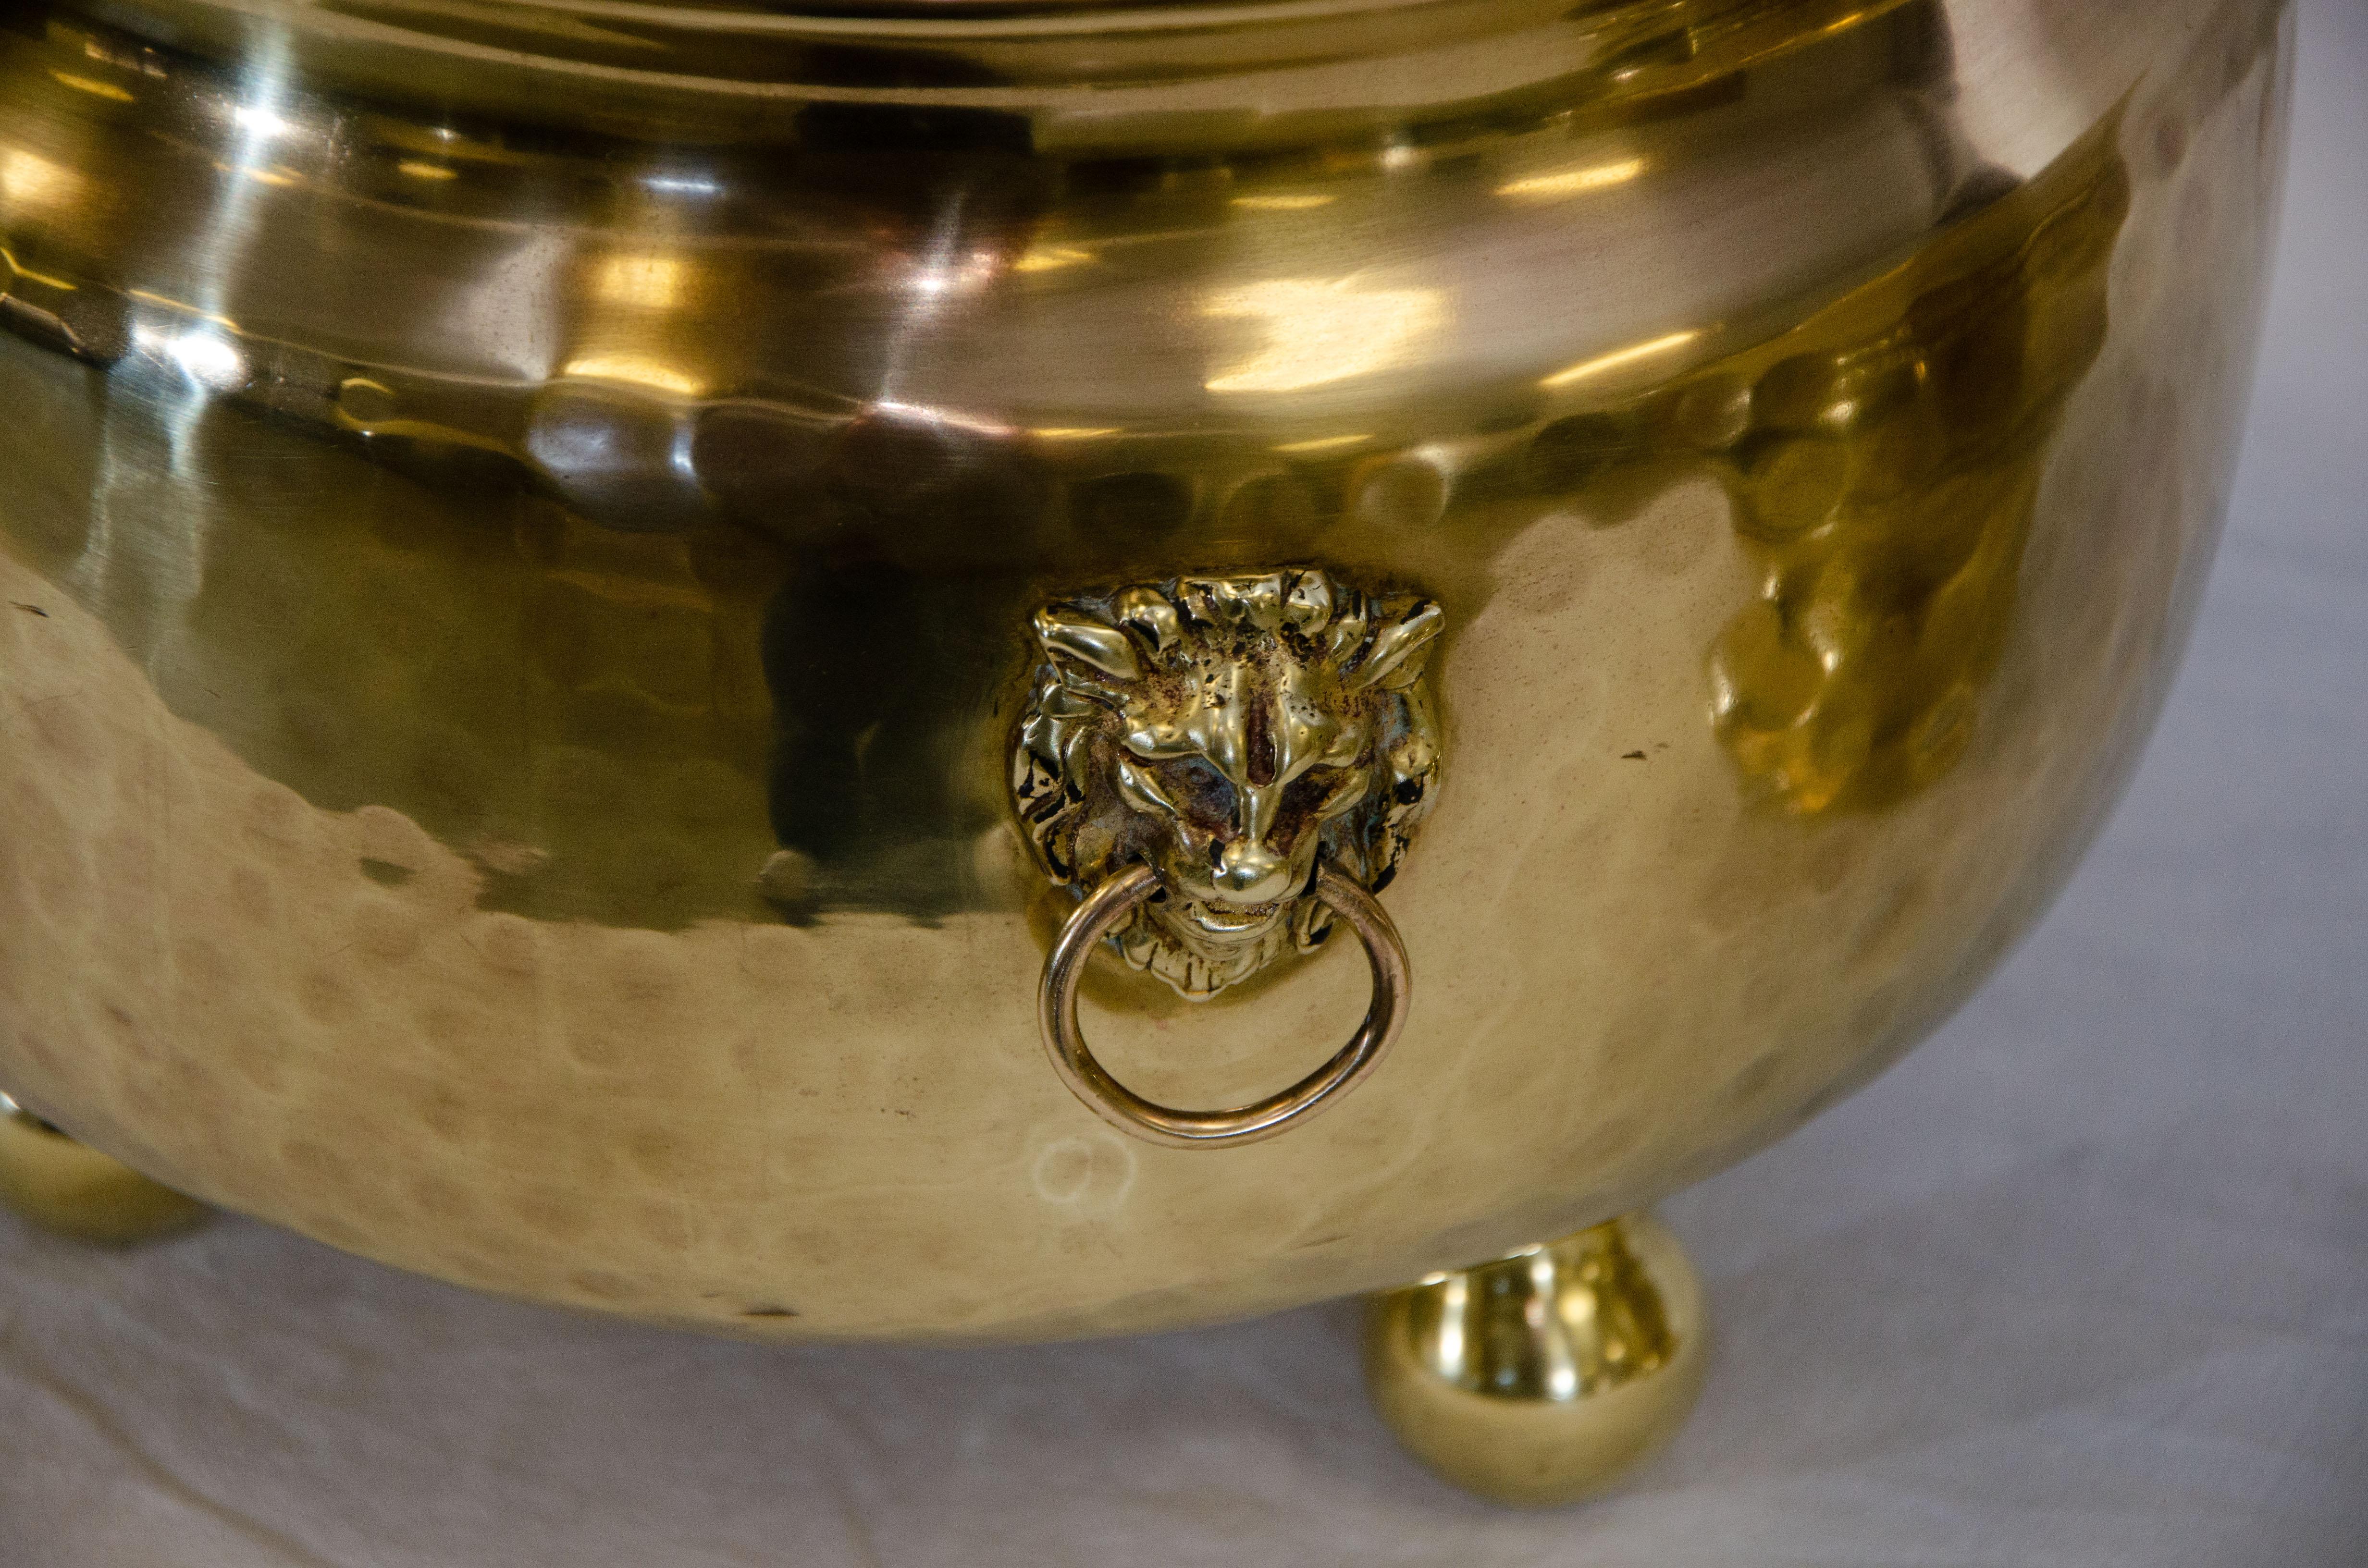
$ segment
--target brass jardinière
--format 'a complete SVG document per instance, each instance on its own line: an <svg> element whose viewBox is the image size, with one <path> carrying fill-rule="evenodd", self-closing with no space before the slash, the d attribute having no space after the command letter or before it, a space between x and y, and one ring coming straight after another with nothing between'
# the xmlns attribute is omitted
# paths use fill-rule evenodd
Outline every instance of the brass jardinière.
<svg viewBox="0 0 2368 1568"><path fill-rule="evenodd" d="M1565 1495L1668 1428L1700 1368L1700 1310L1673 1245L1629 1212L1779 1135L1890 1062L1960 999L2044 903L2123 780L2173 665L2225 498L2282 152L2286 24L2275 1L1282 0L1230 7L875 0L780 10L419 0L13 3L0 43L0 1085L50 1123L179 1190L484 1290L767 1337L985 1339L1150 1330L1424 1280L1376 1310L1372 1361L1394 1418L1459 1478L1513 1495Z"/></svg>

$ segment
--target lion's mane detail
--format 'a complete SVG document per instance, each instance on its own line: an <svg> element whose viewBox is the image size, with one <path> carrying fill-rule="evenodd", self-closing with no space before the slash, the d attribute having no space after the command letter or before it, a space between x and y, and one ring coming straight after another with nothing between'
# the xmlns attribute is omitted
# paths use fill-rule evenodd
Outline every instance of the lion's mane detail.
<svg viewBox="0 0 2368 1568"><path fill-rule="evenodd" d="M1293 949L1309 951L1330 933L1331 914L1310 891L1319 858L1376 892L1387 885L1434 797L1440 765L1437 728L1423 676L1441 620L1438 606L1416 595L1371 596L1318 568L1299 568L1251 575L1187 577L1061 600L1036 612L1034 631L1042 658L1013 744L1013 805L1041 866L1056 881L1083 892L1128 862L1146 862L1160 872L1164 895L1142 905L1110 940L1132 966L1158 974L1188 998L1204 999Z"/></svg>

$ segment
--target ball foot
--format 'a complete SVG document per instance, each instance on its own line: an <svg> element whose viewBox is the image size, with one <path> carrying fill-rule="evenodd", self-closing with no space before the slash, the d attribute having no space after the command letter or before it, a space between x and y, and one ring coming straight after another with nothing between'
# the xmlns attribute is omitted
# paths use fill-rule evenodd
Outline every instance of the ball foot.
<svg viewBox="0 0 2368 1568"><path fill-rule="evenodd" d="M1433 1276L1412 1287L1378 1295L1368 1302L1363 1355L1369 1389L1382 1416L1411 1451L1452 1482L1500 1502L1543 1506L1568 1502L1611 1484L1675 1436L1700 1392L1705 1361L1705 1330L1699 1278L1676 1240L1651 1217L1640 1212L1478 1267Z"/></svg>
<svg viewBox="0 0 2368 1568"><path fill-rule="evenodd" d="M129 1244L181 1231L204 1219L208 1210L196 1201L79 1142L0 1093L0 1204L43 1229L79 1240L108 1244Z"/></svg>

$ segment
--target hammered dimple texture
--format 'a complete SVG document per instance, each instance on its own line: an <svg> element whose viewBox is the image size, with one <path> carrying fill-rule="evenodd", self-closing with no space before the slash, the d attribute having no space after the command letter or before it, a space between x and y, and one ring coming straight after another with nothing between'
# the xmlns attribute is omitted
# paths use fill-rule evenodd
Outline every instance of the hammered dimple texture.
<svg viewBox="0 0 2368 1568"><path fill-rule="evenodd" d="M84 372L1 338L12 535L0 564L0 1082L79 1134L179 1187L379 1258L486 1289L716 1329L784 1335L989 1337L1130 1330L1224 1318L1406 1278L1621 1212L1782 1132L1909 1045L2030 920L2112 794L2160 697L2220 506L2250 327L2269 72L2251 81L2191 126L2175 97L2143 101L2119 131L2131 199L2107 278L2111 331L2063 410L2035 494L2010 627L1953 766L1884 810L1791 815L1754 801L1707 712L1710 652L1763 582L1725 489L1698 477L1612 517L1575 498L1508 500L1490 591L1446 600L1453 637L1435 670L1450 758L1439 808L1386 899L1415 965L1413 1017L1386 1071L1324 1119L1277 1142L1215 1154L1130 1143L1075 1103L1043 1062L1031 1012L1042 942L1025 914L1031 872L1005 828L972 846L974 877L996 896L929 920L837 912L800 926L686 895L665 920L624 929L602 919L601 891L664 860L602 846L603 803L653 778L570 739L568 715L706 714L650 733L685 801L739 801L727 834L686 831L681 886L753 885L771 847L757 802L764 715L701 688L614 695L612 636L746 646L730 607L658 596L637 618L584 606L586 662L522 675L518 707L419 755L454 758L454 798L519 761L555 784L518 814L539 836L473 836L366 798L308 799L205 722L206 574L237 552L207 541L236 509L155 478L82 474L53 453L108 451L108 410L61 385ZM1132 1086L1170 1103L1225 1104L1284 1083L1327 1052L1361 1006L1362 966L1331 951L1281 985L1201 1008L1084 1006L1098 1052ZM417 634L439 611L389 612L260 677L293 734L368 734L371 681L425 679ZM368 471L353 455L257 425L237 436L279 483L336 487ZM106 537L174 540L187 555L142 564L142 612L169 631L134 653L109 623L128 560ZM1430 513L1401 474L1368 505L1418 528ZM538 904L504 892L530 869L562 891ZM465 572L416 577L432 601Z"/></svg>

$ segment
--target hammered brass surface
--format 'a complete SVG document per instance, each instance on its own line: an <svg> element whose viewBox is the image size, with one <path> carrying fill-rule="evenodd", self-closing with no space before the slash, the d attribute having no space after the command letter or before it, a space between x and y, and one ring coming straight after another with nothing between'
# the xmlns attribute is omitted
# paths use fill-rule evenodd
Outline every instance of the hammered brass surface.
<svg viewBox="0 0 2368 1568"><path fill-rule="evenodd" d="M192 1227L206 1217L205 1207L79 1142L0 1095L0 1205L43 1228L75 1240L121 1245L158 1238Z"/></svg>
<svg viewBox="0 0 2368 1568"><path fill-rule="evenodd" d="M762 1335L988 1338L1120 1331L1224 1318L1414 1278L1620 1215L1782 1133L1912 1044L2035 916L2117 790L2167 683L2218 524L2283 146L2286 28L2275 0L1552 6L1490 0L1372 8L955 8L905 15L317 7L265 0L144 0L96 12L10 0L0 56L0 1080L171 1186L402 1266L526 1297ZM1073 1100L1037 1043L1035 981L1067 904L1033 859L1008 798L1042 607L1130 585L1304 569L1433 604L1440 790L1385 899L1420 980L1396 1051L1339 1108L1286 1136L1221 1153L1135 1144ZM1242 1105L1322 1063L1365 1003L1368 975L1336 942L1193 1004L1110 955L1085 974L1080 1021L1113 1077L1165 1105Z"/></svg>
<svg viewBox="0 0 2368 1568"><path fill-rule="evenodd" d="M1707 1328L1698 1276L1674 1238L1647 1214L1638 1213L1468 1269L1449 1271L1368 1301L1364 1342L1365 1372L1377 1410L1411 1450L1452 1482L1502 1501L1536 1506L1569 1502L1614 1483L1676 1435L1700 1393L1705 1369Z"/></svg>

